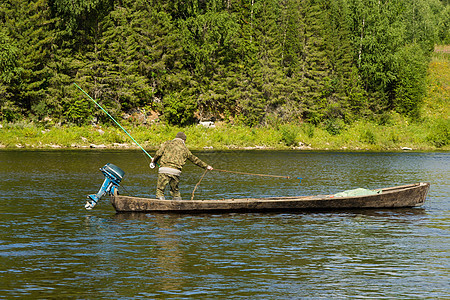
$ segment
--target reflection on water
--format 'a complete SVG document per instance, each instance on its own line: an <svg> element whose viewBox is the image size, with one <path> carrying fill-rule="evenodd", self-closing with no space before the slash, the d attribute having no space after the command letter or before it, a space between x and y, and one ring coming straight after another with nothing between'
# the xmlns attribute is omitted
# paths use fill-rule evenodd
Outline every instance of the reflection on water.
<svg viewBox="0 0 450 300"><path fill-rule="evenodd" d="M2 202L0 222L0 298L148 299L163 298L260 298L264 299L335 298L371 298L442 299L450 297L449 276L449 155L445 153L348 153L244 151L240 152L205 152L196 154L218 168L238 171L303 177L302 182L211 172L205 177L196 193L202 199L235 196L307 195L329 193L357 187L376 188L422 181L432 182L429 195L423 208L299 213L160 214L116 214L105 197L92 211L84 211L85 196L98 190L103 178L98 168L110 161L126 171L123 183L133 195L153 195L157 175L147 168L140 153L133 151L0 151L0 198ZM203 171L188 164L183 172L182 185L183 198L188 198Z"/></svg>
<svg viewBox="0 0 450 300"><path fill-rule="evenodd" d="M157 259L157 269L161 279L161 284L160 291L169 291L180 290L182 283L182 276L178 276L182 273L182 267L184 264L184 256L180 248L180 238L177 234L177 231L174 227L174 221L161 215L155 216L154 221L156 226L155 231L155 237L157 244L158 250L156 255Z"/></svg>

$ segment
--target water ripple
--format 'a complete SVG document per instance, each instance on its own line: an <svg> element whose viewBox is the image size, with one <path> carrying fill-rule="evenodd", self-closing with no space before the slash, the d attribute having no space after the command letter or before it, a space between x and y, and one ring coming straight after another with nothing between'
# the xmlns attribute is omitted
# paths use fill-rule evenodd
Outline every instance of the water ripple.
<svg viewBox="0 0 450 300"><path fill-rule="evenodd" d="M167 298L186 299L210 298L239 299L391 299L396 298L419 299L425 298L440 299L450 298L449 275L450 263L449 169L450 154L443 153L354 153L242 152L237 161L235 152L208 152L199 154L203 159L235 169L258 173L297 174L304 176L302 183L231 176L227 174L209 174L202 183L197 197L205 199L214 197L313 194L334 192L359 186L371 188L429 180L432 184L425 208L415 209L344 211L339 212L219 214L178 215L172 214L116 214L104 198L92 212L84 211L85 195L96 191L103 180L97 168L106 162L113 162L127 170L126 184L138 195L152 195L156 177L142 166L142 157L136 152L70 152L68 156L57 152L0 152L0 161L8 163L0 168L0 199L2 206L0 221L0 298L149 299ZM187 199L202 172L192 166L186 166L182 183L183 197ZM274 166L270 171L261 166Z"/></svg>

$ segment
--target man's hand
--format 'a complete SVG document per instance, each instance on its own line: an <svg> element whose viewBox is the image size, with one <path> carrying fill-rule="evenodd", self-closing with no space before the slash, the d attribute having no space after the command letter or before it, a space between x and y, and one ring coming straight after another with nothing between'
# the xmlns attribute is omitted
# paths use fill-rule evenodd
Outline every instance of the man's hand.
<svg viewBox="0 0 450 300"><path fill-rule="evenodd" d="M211 170L209 171L213 170L213 167L209 165L207 166L207 170Z"/></svg>

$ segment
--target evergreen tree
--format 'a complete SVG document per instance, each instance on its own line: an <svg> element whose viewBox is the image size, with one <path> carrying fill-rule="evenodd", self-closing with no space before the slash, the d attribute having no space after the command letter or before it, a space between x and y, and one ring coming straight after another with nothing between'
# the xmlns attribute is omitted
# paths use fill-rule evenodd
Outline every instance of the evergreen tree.
<svg viewBox="0 0 450 300"><path fill-rule="evenodd" d="M185 21L179 22L184 52L186 55L186 63L192 76L192 82L188 88L191 95L198 95L200 108L206 113L222 109L222 104L224 100L224 95L217 97L212 96L218 92L215 85L220 84L223 70L234 60L234 36L238 29L238 27L232 15L226 12L206 11L206 13L189 18Z"/></svg>
<svg viewBox="0 0 450 300"><path fill-rule="evenodd" d="M278 119L283 122L289 122L302 119L305 108L305 101L303 85L302 72L303 61L301 55L304 51L303 36L304 20L299 9L300 2L296 0L284 0L280 2L279 31L280 32L279 41L281 48L280 58L281 58L279 67L283 74L284 79L283 86L284 102L279 109Z"/></svg>
<svg viewBox="0 0 450 300"><path fill-rule="evenodd" d="M114 0L50 0L50 5L54 14L63 21L59 24L58 33L63 47L69 46L75 53L79 53L79 51L88 50L100 38L102 30L100 27L100 21L114 8Z"/></svg>
<svg viewBox="0 0 450 300"><path fill-rule="evenodd" d="M278 1L273 1L261 1L256 9L254 30L255 34L255 42L258 46L257 62L254 66L251 79L255 90L252 94L253 98L251 103L253 107L246 103L247 107L251 107L255 112L249 111L248 115L256 117L260 116L261 120L268 117L278 119L282 119L286 117L286 113L282 107L288 102L287 83L288 78L283 74L282 63L282 52L283 54L282 41L283 37L280 33L280 29L284 31L280 24L283 14L283 10ZM256 111L259 108L261 112Z"/></svg>
<svg viewBox="0 0 450 300"><path fill-rule="evenodd" d="M55 31L56 44L54 48L54 59L49 65L54 75L49 82L49 88L48 101L56 114L67 121L79 124L89 121L95 115L109 121L103 114L93 107L77 89L73 86L73 82L77 82L84 90L96 100L102 103L103 98L107 84L101 81L103 72L106 67L102 57L100 41L104 30L102 24L104 17L108 15L113 7L112 0L90 0L86 1L76 0L51 0L51 9L56 20ZM111 113L115 114L118 110L117 106L111 108Z"/></svg>
<svg viewBox="0 0 450 300"><path fill-rule="evenodd" d="M359 90L358 82L352 81L353 63L353 50L350 39L351 35L349 28L348 17L349 13L346 0L333 0L331 1L322 1L321 5L325 12L324 17L329 22L324 22L325 27L324 34L326 54L329 61L328 71L330 78L327 86L328 92L327 98L326 117L332 119L351 119L352 112L350 106L350 100L353 96L352 90Z"/></svg>
<svg viewBox="0 0 450 300"><path fill-rule="evenodd" d="M220 72L221 75L217 77L217 82L222 82L222 85L217 85L225 98L224 107L221 113L230 118L250 124L257 123L262 114L255 118L252 116L247 120L248 112L254 112L254 108L246 109L246 103L259 105L257 102L251 103L257 93L252 82L252 75L257 63L258 44L254 41L255 31L254 33L255 23L255 12L258 5L254 1L247 1L239 0L227 3L228 11L234 14L238 27L237 31L228 47L230 50L227 60ZM256 108L258 113L261 113L261 108Z"/></svg>
<svg viewBox="0 0 450 300"><path fill-rule="evenodd" d="M8 36L7 30L2 27L0 30L0 119L3 119L7 121L12 121L18 118L20 113L19 109L14 101L14 97L11 86L17 84L13 81L17 80L20 70L17 65L18 54L19 50L16 43Z"/></svg>
<svg viewBox="0 0 450 300"><path fill-rule="evenodd" d="M92 105L71 85L75 80L92 96L116 115L134 108L158 110L169 123L188 124L199 118L236 118L252 126L275 120L283 122L303 119L317 124L327 120L350 121L358 117L394 110L406 115L416 116L423 96L426 67L434 42L448 40L448 2L437 0L215 0L210 1L188 0L163 1L159 0L33 0L4 1L0 13L0 100L2 118L12 120L22 114L40 118L48 115L75 123L87 122L92 114ZM97 110L93 110L100 116L105 117Z"/></svg>
<svg viewBox="0 0 450 300"><path fill-rule="evenodd" d="M153 103L156 105L166 121L172 124L181 124L186 125L192 123L194 119L194 114L197 109L197 96L196 92L198 85L194 83L193 65L191 63L185 49L185 36L183 36L183 19L177 19L177 17L186 16L186 12L182 11L178 11L179 6L177 2L155 1L147 9L152 12L146 20L142 19L141 26L143 34L142 46L140 53L140 60L147 62L141 64L139 68L145 71L145 75L150 79L152 91L155 95ZM182 2L180 9L186 8Z"/></svg>
<svg viewBox="0 0 450 300"><path fill-rule="evenodd" d="M48 67L48 63L51 59L53 43L54 43L53 28L54 20L51 19L51 13L48 4L46 0L30 1L21 0L23 1L14 1L5 6L5 16L3 19L3 24L7 30L6 34L10 37L11 43L17 45L17 59L15 62L17 73L9 80L8 87L13 105L19 107L22 111L41 117L47 115L47 106L45 102L49 78L51 78L51 71Z"/></svg>
<svg viewBox="0 0 450 300"><path fill-rule="evenodd" d="M302 98L304 98L305 108L303 112L303 117L309 121L315 123L319 123L323 120L325 111L330 93L329 61L326 52L323 23L324 17L324 12L317 1L311 0L299 0L298 3L301 45L302 52L300 54L301 63L299 71L300 73Z"/></svg>

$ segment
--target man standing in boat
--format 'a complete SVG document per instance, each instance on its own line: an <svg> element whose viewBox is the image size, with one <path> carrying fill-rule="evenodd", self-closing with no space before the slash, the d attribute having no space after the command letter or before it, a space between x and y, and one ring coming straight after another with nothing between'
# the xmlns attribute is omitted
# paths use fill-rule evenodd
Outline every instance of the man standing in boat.
<svg viewBox="0 0 450 300"><path fill-rule="evenodd" d="M205 169L212 170L214 169L210 166L191 153L191 151L186 147L185 143L187 136L182 132L178 132L175 139L166 142L158 149L149 166L154 169L156 163L159 161L160 167L159 169L156 193L156 199L165 200L164 191L168 183L170 186L170 193L174 200L182 200L179 190L179 176L181 175L181 171L187 159L198 166Z"/></svg>

